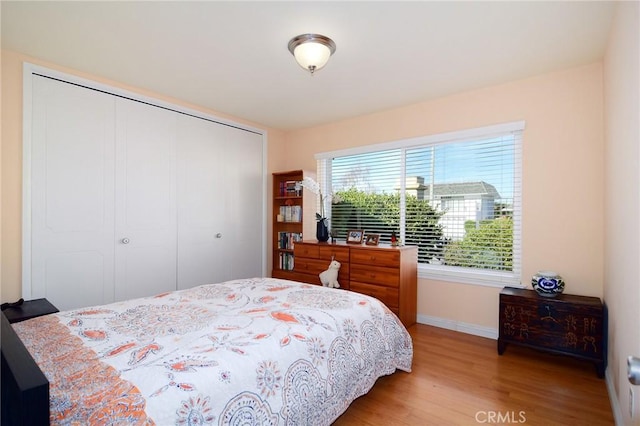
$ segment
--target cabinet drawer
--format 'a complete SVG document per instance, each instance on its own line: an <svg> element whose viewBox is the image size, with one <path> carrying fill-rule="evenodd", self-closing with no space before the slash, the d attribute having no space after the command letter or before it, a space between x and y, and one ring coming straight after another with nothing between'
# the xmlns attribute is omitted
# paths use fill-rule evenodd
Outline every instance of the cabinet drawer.
<svg viewBox="0 0 640 426"><path fill-rule="evenodd" d="M348 264L350 260L349 251L348 247L341 247L330 245L326 246L319 246L319 258L329 260L329 262L332 258L343 264Z"/></svg>
<svg viewBox="0 0 640 426"><path fill-rule="evenodd" d="M351 267L350 276L350 280L374 284L374 285L397 288L399 285L399 273L397 269L388 268L380 266L361 265L352 263Z"/></svg>
<svg viewBox="0 0 640 426"><path fill-rule="evenodd" d="M500 338L505 341L525 343L542 348L546 348L574 354L595 359L604 357L603 351L604 329L602 309L594 306L580 306L543 300L536 303L523 303L522 299L513 301L521 303L508 302L503 299L500 304Z"/></svg>
<svg viewBox="0 0 640 426"><path fill-rule="evenodd" d="M591 303L574 303L558 298L546 298L528 299L512 295L501 295L500 303L520 305L532 308L539 310L541 314L545 313L564 312L591 316L596 315L602 315L603 309L601 303L592 303L591 299L600 300L593 298L588 298L587 301ZM572 296L564 296L565 299Z"/></svg>
<svg viewBox="0 0 640 426"><path fill-rule="evenodd" d="M398 267L400 264L400 252L396 250L359 249L351 249L350 259L351 263L358 264L373 265L393 267Z"/></svg>
<svg viewBox="0 0 640 426"><path fill-rule="evenodd" d="M319 251L319 247L316 245L307 245L299 243L294 244L294 255L296 260L300 257L318 259L320 258Z"/></svg>
<svg viewBox="0 0 640 426"><path fill-rule="evenodd" d="M351 292L352 291L371 296L376 298L382 302L393 311L397 312L399 305L399 293L397 288L394 288L382 286L378 286L360 282L352 281L351 280L350 285Z"/></svg>

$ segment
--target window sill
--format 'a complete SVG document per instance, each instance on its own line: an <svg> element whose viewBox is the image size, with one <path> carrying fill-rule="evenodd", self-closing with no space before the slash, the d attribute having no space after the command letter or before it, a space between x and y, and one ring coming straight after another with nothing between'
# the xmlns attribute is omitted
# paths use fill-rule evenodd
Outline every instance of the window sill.
<svg viewBox="0 0 640 426"><path fill-rule="evenodd" d="M526 288L520 281L519 277L516 277L511 273L492 271L471 271L466 268L450 267L427 265L418 264L418 278L458 283L501 288L507 286Z"/></svg>

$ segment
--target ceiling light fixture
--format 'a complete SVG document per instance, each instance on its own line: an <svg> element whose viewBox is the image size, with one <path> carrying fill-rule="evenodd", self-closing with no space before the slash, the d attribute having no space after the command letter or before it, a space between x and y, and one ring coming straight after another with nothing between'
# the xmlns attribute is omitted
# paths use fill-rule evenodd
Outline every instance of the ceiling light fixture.
<svg viewBox="0 0 640 426"><path fill-rule="evenodd" d="M302 34L291 39L288 44L288 48L295 58L298 64L303 68L309 71L313 77L314 72L324 67L328 61L330 57L336 50L336 45L334 41L325 36L317 34Z"/></svg>

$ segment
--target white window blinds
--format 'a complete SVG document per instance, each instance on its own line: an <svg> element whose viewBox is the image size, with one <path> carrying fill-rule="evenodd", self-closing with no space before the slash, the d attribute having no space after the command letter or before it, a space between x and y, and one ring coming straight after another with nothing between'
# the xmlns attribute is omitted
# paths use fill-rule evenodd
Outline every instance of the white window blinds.
<svg viewBox="0 0 640 426"><path fill-rule="evenodd" d="M360 148L318 155L318 170L320 183L334 194L330 208L330 225L332 233L337 239L344 239L349 229L363 229L367 233L380 234L380 243L389 243L393 234L405 244L419 246L419 267L428 276L466 282L485 281L501 285L520 282L520 235L521 137L524 123L520 122Z"/></svg>

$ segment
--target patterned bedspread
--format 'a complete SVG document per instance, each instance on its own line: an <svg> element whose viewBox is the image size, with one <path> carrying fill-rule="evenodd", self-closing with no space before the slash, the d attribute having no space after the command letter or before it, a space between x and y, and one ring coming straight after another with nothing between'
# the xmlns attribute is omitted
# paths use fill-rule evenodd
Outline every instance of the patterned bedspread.
<svg viewBox="0 0 640 426"><path fill-rule="evenodd" d="M351 292L268 278L224 282L102 306L59 313L14 324L14 328L50 382L51 424L180 424L329 425L358 397L368 392L378 377L392 373L397 369L410 372L413 352L411 338L396 316L376 299Z"/></svg>

